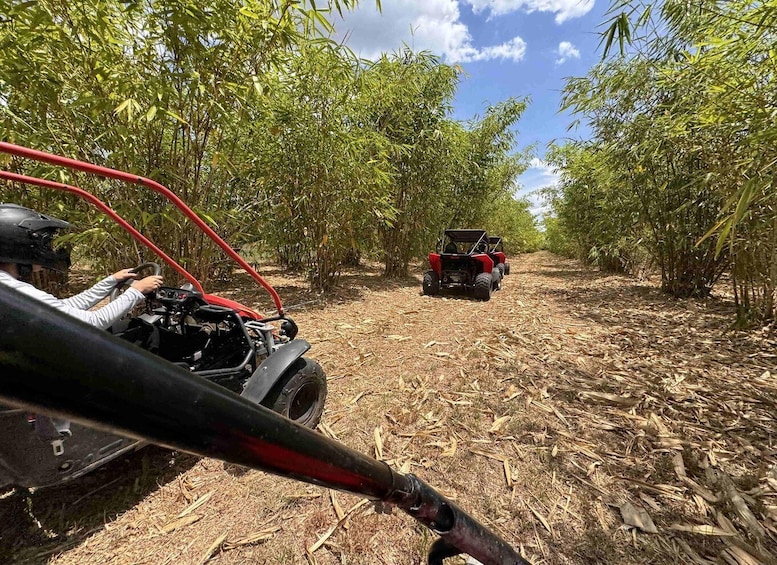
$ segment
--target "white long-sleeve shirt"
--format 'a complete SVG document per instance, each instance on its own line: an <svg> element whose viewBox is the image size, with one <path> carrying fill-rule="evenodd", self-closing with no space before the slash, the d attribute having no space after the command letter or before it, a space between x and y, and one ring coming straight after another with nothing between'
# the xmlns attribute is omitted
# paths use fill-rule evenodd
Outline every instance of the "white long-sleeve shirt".
<svg viewBox="0 0 777 565"><path fill-rule="evenodd" d="M28 283L16 279L4 271L0 269L0 283L15 289L25 294L89 324L101 329L105 329L121 318L146 297L141 292L131 286L113 301L96 310L89 310L108 295L118 282L113 276L109 276L99 282L89 289L69 298L60 299L35 287Z"/></svg>

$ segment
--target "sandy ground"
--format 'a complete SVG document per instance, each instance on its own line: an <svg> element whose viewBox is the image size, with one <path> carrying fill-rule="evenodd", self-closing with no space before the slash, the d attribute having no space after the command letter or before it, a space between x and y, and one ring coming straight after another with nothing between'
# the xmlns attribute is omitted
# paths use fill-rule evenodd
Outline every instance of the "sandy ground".
<svg viewBox="0 0 777 565"><path fill-rule="evenodd" d="M724 298L679 301L662 295L653 282L603 274L546 253L515 257L502 289L487 303L454 294L427 298L420 293L420 274L401 281L384 281L376 268L344 274L339 291L326 296L309 294L302 279L270 269L263 270L279 291L328 376L329 396L320 432L426 480L516 546L534 563L775 563L777 552L777 482L774 415L777 396L777 342L767 331L733 332L732 304ZM0 562L74 564L241 564L421 564L434 537L402 513L380 514L356 497L227 464L151 447L121 459L68 486L28 493L0 492ZM267 304L245 279L238 277L219 292L266 310Z"/></svg>

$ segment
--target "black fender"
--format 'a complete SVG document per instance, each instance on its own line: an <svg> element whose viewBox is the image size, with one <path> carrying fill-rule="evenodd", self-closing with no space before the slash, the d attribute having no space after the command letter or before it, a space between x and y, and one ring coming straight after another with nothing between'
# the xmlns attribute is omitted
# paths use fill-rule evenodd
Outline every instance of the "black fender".
<svg viewBox="0 0 777 565"><path fill-rule="evenodd" d="M275 351L262 362L246 382L241 396L257 404L261 403L273 387L292 364L312 347L306 340L296 339L284 345Z"/></svg>

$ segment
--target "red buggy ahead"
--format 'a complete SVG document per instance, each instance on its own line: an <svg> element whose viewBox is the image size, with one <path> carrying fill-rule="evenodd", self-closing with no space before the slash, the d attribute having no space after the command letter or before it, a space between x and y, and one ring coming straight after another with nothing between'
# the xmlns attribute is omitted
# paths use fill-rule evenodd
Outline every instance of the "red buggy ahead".
<svg viewBox="0 0 777 565"><path fill-rule="evenodd" d="M424 274L422 286L424 295L435 295L445 288L457 288L473 294L478 299L488 301L491 297L492 292L501 288L502 275L489 252L489 237L485 230L473 229L451 229L445 231L436 251L428 255L431 269Z"/></svg>

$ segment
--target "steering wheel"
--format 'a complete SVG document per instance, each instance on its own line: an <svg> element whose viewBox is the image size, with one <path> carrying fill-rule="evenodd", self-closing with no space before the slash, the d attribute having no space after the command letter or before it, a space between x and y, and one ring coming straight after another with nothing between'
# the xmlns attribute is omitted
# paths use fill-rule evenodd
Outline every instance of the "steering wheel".
<svg viewBox="0 0 777 565"><path fill-rule="evenodd" d="M133 272L137 273L150 268L152 271L152 275L161 275L161 267L158 263L152 262L145 262L131 269ZM131 279L126 279L116 284L116 285L109 294L109 300L112 301L118 297L121 289L125 287Z"/></svg>

